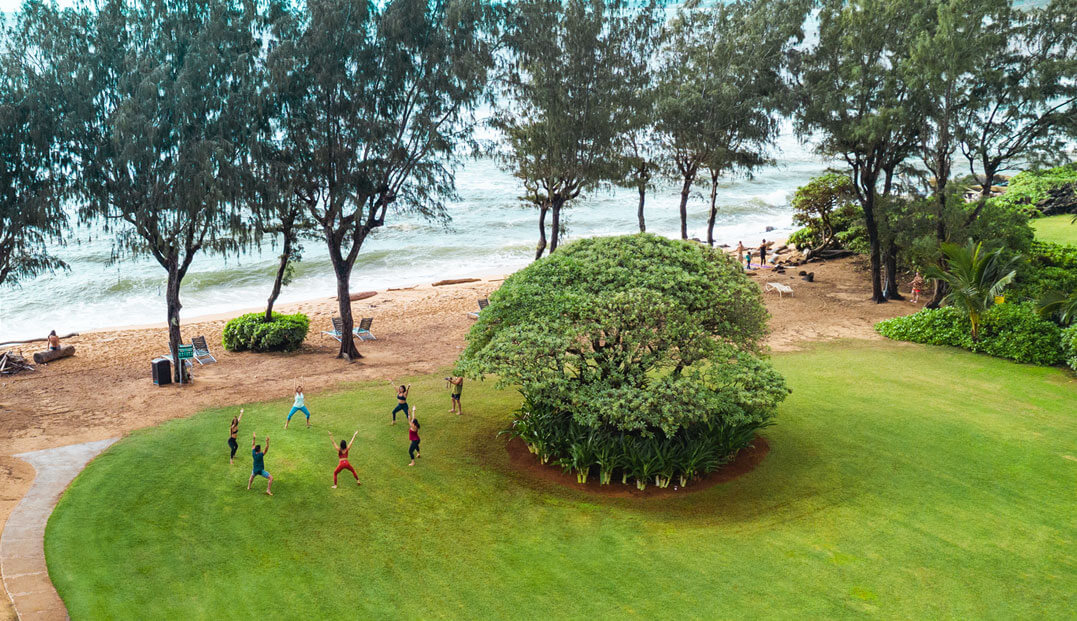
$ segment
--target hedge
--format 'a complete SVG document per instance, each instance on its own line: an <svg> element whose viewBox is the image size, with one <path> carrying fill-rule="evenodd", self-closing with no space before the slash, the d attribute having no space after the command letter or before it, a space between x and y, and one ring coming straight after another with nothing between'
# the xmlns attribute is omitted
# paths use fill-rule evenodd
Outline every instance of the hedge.
<svg viewBox="0 0 1077 621"><path fill-rule="evenodd" d="M303 314L285 315L273 312L271 322L264 322L265 314L260 312L242 315L229 321L224 328L222 343L227 350L236 352L249 350L254 352L293 351L299 348L309 331L309 318Z"/></svg>

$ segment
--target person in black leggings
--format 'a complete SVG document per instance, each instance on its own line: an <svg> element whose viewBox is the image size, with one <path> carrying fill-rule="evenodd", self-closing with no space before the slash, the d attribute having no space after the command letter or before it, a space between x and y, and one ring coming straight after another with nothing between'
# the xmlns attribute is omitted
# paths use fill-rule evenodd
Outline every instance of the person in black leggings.
<svg viewBox="0 0 1077 621"><path fill-rule="evenodd" d="M238 417L233 417L230 426L230 436L228 440L228 445L230 448L230 464L234 464L234 457L238 449L238 444L237 440L238 428L244 411L242 408Z"/></svg>
<svg viewBox="0 0 1077 621"><path fill-rule="evenodd" d="M409 451L409 455L411 459L409 466L414 466L416 457L421 457L419 445L421 440L418 432L421 427L414 414L415 410L414 405L408 418L409 424L409 438L410 442Z"/></svg>
<svg viewBox="0 0 1077 621"><path fill-rule="evenodd" d="M410 390L410 384L408 385L400 385L397 389L397 395L398 403L392 411L392 420L391 424L395 426L397 412L402 411L407 419L409 411L407 400Z"/></svg>

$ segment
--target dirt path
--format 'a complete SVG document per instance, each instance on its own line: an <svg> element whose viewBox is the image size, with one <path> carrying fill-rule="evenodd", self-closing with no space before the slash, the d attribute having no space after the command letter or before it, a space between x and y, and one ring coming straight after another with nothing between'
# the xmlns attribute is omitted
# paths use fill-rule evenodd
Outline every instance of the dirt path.
<svg viewBox="0 0 1077 621"><path fill-rule="evenodd" d="M37 372L0 378L0 526L33 481L34 470L14 454L124 436L127 432L198 412L203 409L290 397L294 380L300 381L309 394L350 383L430 373L452 364L463 347L465 333L472 323L465 313L475 309L477 298L485 297L500 285L500 277L474 283L440 287L422 286L404 290L379 292L372 298L351 304L356 317L374 316L373 332L379 340L360 344L363 359L351 364L335 358L337 342L319 333L327 327L337 305L331 298L290 305L281 312L306 312L311 319L311 332L300 351L290 354L232 354L219 347L225 317L195 320L183 327L184 339L204 334L219 363L195 368L195 382L187 387L152 385L148 362L168 349L164 326L93 332L64 341L77 346L76 356L39 367ZM800 267L815 273L815 282L808 283L796 277L796 269L781 275L762 270L753 277L757 282L778 281L793 287L793 297L767 293L763 296L772 315L769 343L774 351L792 351L804 342L842 338L878 338L871 326L881 319L911 313L918 307L906 302L877 305L870 302L870 286L859 260L845 259ZM0 603L0 619L6 611Z"/></svg>

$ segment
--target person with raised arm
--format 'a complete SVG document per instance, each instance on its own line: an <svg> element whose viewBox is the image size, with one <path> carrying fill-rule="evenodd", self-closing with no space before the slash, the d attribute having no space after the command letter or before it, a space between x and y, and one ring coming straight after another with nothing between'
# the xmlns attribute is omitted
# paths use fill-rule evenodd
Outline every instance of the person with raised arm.
<svg viewBox="0 0 1077 621"><path fill-rule="evenodd" d="M353 444L358 433L357 429L348 443L343 440L339 441L339 448L330 430L329 437L334 448L338 454L339 463L333 473L333 482L332 489L337 489L337 484L338 476L342 471L347 470L351 472L355 478L357 485L362 485L355 470L348 461L348 457L350 449Z"/></svg>
<svg viewBox="0 0 1077 621"><path fill-rule="evenodd" d="M244 410L241 408L239 415L232 418L230 426L230 436L228 440L228 445L230 449L230 465L234 463L234 457L238 449L238 443L237 438L239 425L241 421Z"/></svg>
<svg viewBox="0 0 1077 621"><path fill-rule="evenodd" d="M302 385L295 384L295 395L293 405L287 417L284 429L287 429L293 415L298 411L302 412L306 415L307 428L310 428L310 411L305 405L305 398Z"/></svg>
<svg viewBox="0 0 1077 621"><path fill-rule="evenodd" d="M396 418L397 412L403 412L406 419L408 416L409 408L407 400L410 390L410 384L397 386L396 395L398 403L392 411L392 425L396 425Z"/></svg>
<svg viewBox="0 0 1077 621"><path fill-rule="evenodd" d="M271 487L273 478L265 468L264 461L265 454L268 454L270 438L267 434L265 441L265 450L263 451L256 441L256 434L252 431L252 473L249 478L247 490L249 490L253 481L256 476L264 476L267 480L267 495L272 496Z"/></svg>
<svg viewBox="0 0 1077 621"><path fill-rule="evenodd" d="M419 430L420 426L419 422L415 416L415 408L413 405L408 418L409 426L409 438L410 442L409 449L409 455L411 459L409 466L414 466L416 457L421 457L419 448L420 442Z"/></svg>

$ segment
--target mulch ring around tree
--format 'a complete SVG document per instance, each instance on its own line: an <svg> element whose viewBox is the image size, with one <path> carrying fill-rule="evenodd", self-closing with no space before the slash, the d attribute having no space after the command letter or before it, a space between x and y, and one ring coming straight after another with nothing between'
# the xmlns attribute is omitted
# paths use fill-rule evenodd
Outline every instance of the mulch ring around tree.
<svg viewBox="0 0 1077 621"><path fill-rule="evenodd" d="M676 480L666 488L660 488L650 483L643 491L637 489L633 480L626 485L621 483L620 472L616 471L610 484L601 486L597 474L590 475L586 484L578 484L575 472L564 472L561 467L549 464L542 464L521 439L513 438L505 445L513 468L532 478L555 483L569 488L607 497L636 498L654 498L680 495L702 491L716 485L730 481L754 470L770 451L770 445L764 437L756 436L751 446L739 452L733 461L702 477L694 479L685 487L678 487Z"/></svg>

